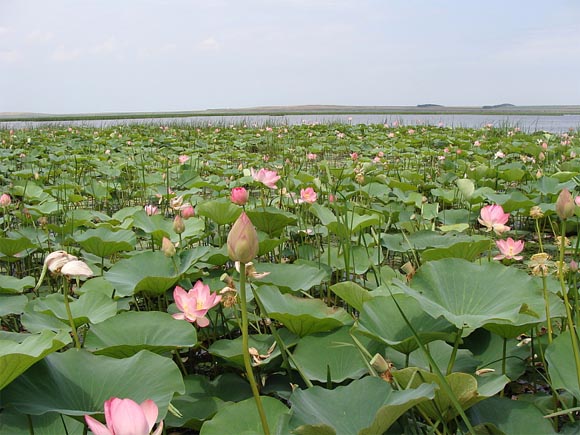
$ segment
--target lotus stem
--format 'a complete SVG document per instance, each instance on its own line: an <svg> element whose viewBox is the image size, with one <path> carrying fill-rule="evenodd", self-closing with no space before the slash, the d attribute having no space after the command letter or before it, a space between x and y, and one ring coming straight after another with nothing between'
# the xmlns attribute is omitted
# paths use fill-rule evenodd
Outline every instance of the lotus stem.
<svg viewBox="0 0 580 435"><path fill-rule="evenodd" d="M81 346L72 314L68 297L68 282L63 276L63 291L65 308L66 310L68 319L70 324L74 342L77 349L81 349Z"/></svg>
<svg viewBox="0 0 580 435"><path fill-rule="evenodd" d="M255 379L250 357L248 338L248 318L246 298L246 268L245 263L240 262L240 298L242 322L241 326L243 358L246 372L261 420L263 431L265 435L269 435L270 433L264 409L262 404L260 394Z"/></svg>
<svg viewBox="0 0 580 435"><path fill-rule="evenodd" d="M578 342L578 338L571 312L571 308L569 303L567 286L565 285L563 273L566 226L566 220L562 218L562 227L560 245L560 253L558 265L558 274L565 305L568 326L570 333L572 348L575 361L576 371L578 381L580 384L580 352Z"/></svg>
<svg viewBox="0 0 580 435"><path fill-rule="evenodd" d="M543 287L543 294L545 305L546 316L547 326L548 339L548 343L551 344L553 339L553 332L551 320L550 307L549 300L549 296L547 288L547 283L546 276L542 275Z"/></svg>

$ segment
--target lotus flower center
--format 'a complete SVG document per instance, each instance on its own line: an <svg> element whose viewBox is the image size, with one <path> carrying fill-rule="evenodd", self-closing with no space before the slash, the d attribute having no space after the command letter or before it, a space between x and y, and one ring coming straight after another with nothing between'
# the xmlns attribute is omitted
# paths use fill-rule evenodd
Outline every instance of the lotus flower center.
<svg viewBox="0 0 580 435"><path fill-rule="evenodd" d="M196 309L198 310L202 310L204 306L203 302L199 300L196 303Z"/></svg>

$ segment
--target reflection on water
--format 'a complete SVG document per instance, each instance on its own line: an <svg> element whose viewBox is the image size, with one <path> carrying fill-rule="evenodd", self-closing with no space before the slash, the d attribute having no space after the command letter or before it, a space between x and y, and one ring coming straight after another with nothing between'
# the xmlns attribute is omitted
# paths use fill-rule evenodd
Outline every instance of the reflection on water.
<svg viewBox="0 0 580 435"><path fill-rule="evenodd" d="M270 125L293 125L319 123L326 124L333 123L356 124L395 124L412 126L429 125L445 127L481 128L490 124L496 127L518 127L525 132L544 131L554 133L560 133L580 129L580 115L543 116L537 115L489 115L453 114L349 114L333 115L314 114L310 115L247 115L225 116L201 116L166 118L64 121L16 121L0 122L0 128L12 129L33 128L40 128L50 126L82 126L94 128L136 124L198 126L217 126L244 125L248 127Z"/></svg>

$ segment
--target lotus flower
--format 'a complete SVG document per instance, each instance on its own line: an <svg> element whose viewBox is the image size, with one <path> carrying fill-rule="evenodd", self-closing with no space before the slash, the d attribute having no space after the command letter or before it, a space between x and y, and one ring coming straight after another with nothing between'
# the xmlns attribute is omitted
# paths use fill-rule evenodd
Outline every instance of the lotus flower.
<svg viewBox="0 0 580 435"><path fill-rule="evenodd" d="M194 216L195 215L195 211L193 206L191 205L189 205L185 207L180 209L181 215L183 219L188 219Z"/></svg>
<svg viewBox="0 0 580 435"><path fill-rule="evenodd" d="M524 247L524 242L520 240L514 241L511 237L504 240L500 240L496 241L496 245L500 251L500 254L494 257L494 260L512 259L517 260L522 260L524 256L516 255L523 251Z"/></svg>
<svg viewBox="0 0 580 435"><path fill-rule="evenodd" d="M300 193L301 199L304 202L312 204L312 203L316 202L317 198L317 194L312 187L309 187L305 189L301 189Z"/></svg>
<svg viewBox="0 0 580 435"><path fill-rule="evenodd" d="M243 187L234 187L231 192L230 198L232 202L233 203L237 205L244 206L247 202L249 198L249 192Z"/></svg>
<svg viewBox="0 0 580 435"><path fill-rule="evenodd" d="M560 193L556 202L555 208L558 215L560 219L565 220L573 216L576 208L576 204L569 190L564 187Z"/></svg>
<svg viewBox="0 0 580 435"><path fill-rule="evenodd" d="M228 255L231 260L246 263L244 264L251 262L256 256L259 249L259 245L257 233L252 223L244 211L233 225L228 235L227 244Z"/></svg>
<svg viewBox="0 0 580 435"><path fill-rule="evenodd" d="M144 209L147 215L150 216L158 214L159 212L157 207L149 204L144 207Z"/></svg>
<svg viewBox="0 0 580 435"><path fill-rule="evenodd" d="M0 206L3 207L8 207L11 203L11 198L9 194L3 193L0 197Z"/></svg>
<svg viewBox="0 0 580 435"><path fill-rule="evenodd" d="M205 316L209 310L220 302L221 296L210 292L210 288L201 281L197 281L193 288L187 292L182 288L178 286L175 289L173 294L176 305L181 312L173 314L173 318L180 320L185 320L192 323L197 322L198 326L203 327L208 326L210 322Z"/></svg>
<svg viewBox="0 0 580 435"><path fill-rule="evenodd" d="M84 279L92 277L93 273L87 264L82 261L74 259L76 260L69 261L61 267L60 272L62 275L68 278L75 278Z"/></svg>
<svg viewBox="0 0 580 435"><path fill-rule="evenodd" d="M486 227L488 232L492 230L499 235L505 231L509 231L510 227L505 225L510 217L509 213L505 213L503 209L500 205L489 205L482 208L480 212L480 217L478 220L480 224Z"/></svg>
<svg viewBox="0 0 580 435"><path fill-rule="evenodd" d="M251 175L255 181L257 181L272 189L277 189L276 182L281 178L278 176L276 171L272 171L262 168L257 172L251 167Z"/></svg>
<svg viewBox="0 0 580 435"><path fill-rule="evenodd" d="M153 400L146 400L139 404L130 399L121 399L114 397L105 402L104 407L106 426L90 416L86 415L85 420L92 432L96 435L149 435L155 423L158 416L158 408ZM161 435L163 428L163 422L160 422L157 428L152 435Z"/></svg>

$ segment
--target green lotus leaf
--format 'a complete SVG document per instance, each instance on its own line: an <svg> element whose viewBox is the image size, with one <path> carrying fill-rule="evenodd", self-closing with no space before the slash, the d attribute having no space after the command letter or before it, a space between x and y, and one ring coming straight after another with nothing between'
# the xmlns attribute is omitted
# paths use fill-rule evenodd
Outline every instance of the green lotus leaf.
<svg viewBox="0 0 580 435"><path fill-rule="evenodd" d="M373 295L368 290L351 281L347 281L345 282L341 282L330 286L330 289L343 300L358 311L363 311L363 303L373 298Z"/></svg>
<svg viewBox="0 0 580 435"><path fill-rule="evenodd" d="M32 427L35 435L52 435L56 434L83 435L85 434L86 425L78 421L71 417L65 416L58 413L47 413L43 415L33 416L18 413L12 410L4 410L0 415L0 433L4 435L30 435L30 428Z"/></svg>
<svg viewBox="0 0 580 435"><path fill-rule="evenodd" d="M256 404L253 397L220 409L211 420L206 422L201 429L200 435L222 435L231 433L234 428L237 435L253 435L263 433L262 424L257 409ZM287 426L288 417L290 410L280 401L268 396L262 396L261 399L267 422L272 434L281 435L289 433Z"/></svg>
<svg viewBox="0 0 580 435"><path fill-rule="evenodd" d="M450 421L458 416L457 411L452 402L450 397L441 386L441 381L437 375L428 370L421 369L414 367L411 367L400 370L395 370L391 372L393 376L400 385L404 385L408 388L417 388L422 385L429 384L435 384L439 385L439 389L435 393L435 397L432 402L424 402L418 405L421 410L427 415L435 420L441 417L446 421ZM478 385L478 380L473 376L466 373L456 372L445 376L446 381L455 397L464 411L479 402L498 393L510 381L507 377L500 375L487 375L488 380Z"/></svg>
<svg viewBox="0 0 580 435"><path fill-rule="evenodd" d="M142 350L148 350L154 353L162 354L178 348L189 347L195 347L197 340L195 327L186 321L173 319L169 314L158 312L133 312L129 311L112 317L96 325L92 325L85 338L85 348L97 355L105 355L117 358L132 356Z"/></svg>
<svg viewBox="0 0 580 435"><path fill-rule="evenodd" d="M25 289L34 288L35 284L34 278L30 276L27 276L21 279L11 276L4 275L0 275L0 293L22 293Z"/></svg>
<svg viewBox="0 0 580 435"><path fill-rule="evenodd" d="M496 321L516 322L523 304L530 298L529 288L533 286L532 277L525 272L512 267L507 267L497 263L476 264L460 259L452 258L429 262L420 267L412 281L412 288L397 280L396 285L406 293L416 299L427 313L435 318L442 316L452 323L459 329L472 330Z"/></svg>
<svg viewBox="0 0 580 435"><path fill-rule="evenodd" d="M300 367L302 373L312 381L326 382L329 378L332 382L340 383L347 379L358 379L369 371L367 366L349 333L350 327L346 326L331 332L314 334L302 338L297 345L293 353L293 357ZM380 346L371 343L370 339L363 337L359 340L371 355L379 351ZM319 351L324 348L324 352Z"/></svg>
<svg viewBox="0 0 580 435"><path fill-rule="evenodd" d="M120 296L129 296L142 291L153 294L162 294L167 290L177 283L180 277L174 263L171 258L166 257L162 252L158 251L153 252L147 251L138 254L126 259L123 259L116 263L107 271L104 274L105 279L111 283L116 290L116 294Z"/></svg>
<svg viewBox="0 0 580 435"><path fill-rule="evenodd" d="M160 214L148 216L144 210L141 210L133 214L133 225L147 234L151 235L158 241L165 237L170 238L174 234L172 221L166 219Z"/></svg>
<svg viewBox="0 0 580 435"><path fill-rule="evenodd" d="M272 238L279 237L284 229L289 225L294 225L298 219L294 214L271 207L259 208L247 211L247 214L251 221L257 229L266 233Z"/></svg>
<svg viewBox="0 0 580 435"><path fill-rule="evenodd" d="M36 247L36 245L29 239L25 237L16 238L12 238L0 237L0 252L3 257L12 257L7 260L14 260L19 259L27 255L27 251Z"/></svg>
<svg viewBox="0 0 580 435"><path fill-rule="evenodd" d="M470 241L460 242L445 248L435 248L427 249L421 253L421 257L424 262L443 259L444 258L461 258L471 262L482 256L480 255L491 248L491 243L489 239L483 239L476 241Z"/></svg>
<svg viewBox="0 0 580 435"><path fill-rule="evenodd" d="M454 340L455 334L455 329L451 323L442 317L436 319L426 312L416 299L406 294L395 294L391 296L377 296L364 302L359 317L357 331L383 343L387 344L402 353L408 354L419 347L408 325L397 307L397 303L413 327L424 344L437 340Z"/></svg>
<svg viewBox="0 0 580 435"><path fill-rule="evenodd" d="M553 342L546 348L545 357L548 364L548 372L550 376L552 387L556 389L564 389L571 393L576 399L580 399L580 384L577 376L577 372L571 340L570 331L565 331L553 340Z"/></svg>
<svg viewBox="0 0 580 435"><path fill-rule="evenodd" d="M255 289L255 294L261 302L268 316L281 322L291 331L301 337L318 332L324 332L333 330L345 325L350 325L354 322L352 318L344 309L335 307L328 307L321 299L309 299L296 297L289 294L282 294L276 287L270 286L261 286Z"/></svg>
<svg viewBox="0 0 580 435"><path fill-rule="evenodd" d="M230 201L226 199L206 201L199 204L196 209L197 214L208 218L219 225L224 225L233 223L240 215L242 211L240 207L235 205Z"/></svg>
<svg viewBox="0 0 580 435"><path fill-rule="evenodd" d="M486 423L494 424L503 434L516 435L545 434L545 435L556 434L552 424L534 404L521 400L514 400L498 397L492 397L475 405L469 409L468 414L470 421L474 426Z"/></svg>
<svg viewBox="0 0 580 435"><path fill-rule="evenodd" d="M383 433L407 410L435 396L433 385L424 384L415 389L396 391L385 381L376 377L366 377L359 380L354 380L348 385L329 390L317 386L304 390L297 389L290 398L293 414L289 425L295 428L293 433L302 434L329 434L338 435L347 434L370 435Z"/></svg>
<svg viewBox="0 0 580 435"><path fill-rule="evenodd" d="M20 314L24 312L25 307L28 302L28 298L24 295L6 295L0 294L0 316L4 316L10 314Z"/></svg>
<svg viewBox="0 0 580 435"><path fill-rule="evenodd" d="M70 343L71 339L68 333L64 332L55 333L51 331L46 330L37 335L28 335L22 334L22 339L18 342L11 340L0 340L0 391L34 364L42 359L49 354L58 350Z"/></svg>
<svg viewBox="0 0 580 435"><path fill-rule="evenodd" d="M84 350L71 349L62 353L53 353L41 360L3 390L3 405L12 407L21 412L37 416L49 412L57 412L71 416L78 416L103 412L103 403L111 397L130 398L139 403L148 399L154 400L159 408L159 420L165 416L170 401L175 393L184 394L184 385L180 371L171 359L157 355L147 351L142 351L129 358L117 359L101 355L94 355Z"/></svg>
<svg viewBox="0 0 580 435"><path fill-rule="evenodd" d="M90 292L84 294L70 302L70 308L76 327L88 323L96 324L114 316L117 312L117 303L102 293ZM46 314L51 314L62 321L68 321L68 317L63 295L55 293L33 301L32 300L31 305L35 311Z"/></svg>
<svg viewBox="0 0 580 435"><path fill-rule="evenodd" d="M128 230L120 230L116 231L103 227L99 227L95 229L90 229L80 234L75 236L76 241L80 244L80 246L88 252L100 257L109 257L114 254L121 251L132 251L135 247L136 241L135 232Z"/></svg>
<svg viewBox="0 0 580 435"><path fill-rule="evenodd" d="M267 284L274 285L283 290L296 292L301 290L306 291L310 290L312 287L320 285L324 281L328 279L328 274L326 270L309 264L299 262L292 264L260 263L255 265L257 272L268 272L269 274L260 279L256 284Z"/></svg>

